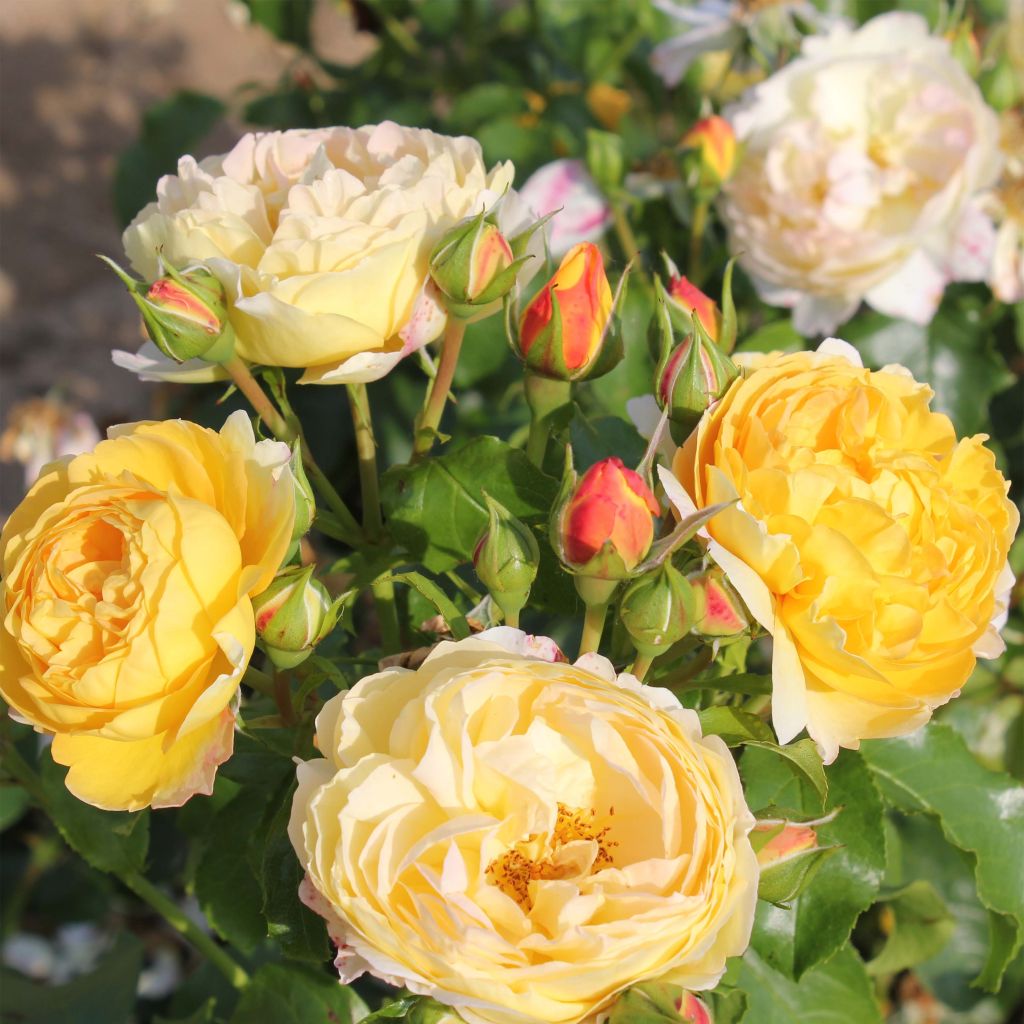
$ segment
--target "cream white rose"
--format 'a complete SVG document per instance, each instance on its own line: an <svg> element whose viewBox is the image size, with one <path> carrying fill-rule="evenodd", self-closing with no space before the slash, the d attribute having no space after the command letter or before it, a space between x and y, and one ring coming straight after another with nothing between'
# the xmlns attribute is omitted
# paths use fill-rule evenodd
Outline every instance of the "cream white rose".
<svg viewBox="0 0 1024 1024"><path fill-rule="evenodd" d="M851 316L863 299L882 313L928 323L949 280L984 280L991 258L995 230L978 203L978 193L996 181L1000 166L997 119L944 40L930 35L923 17L895 11L875 18L854 31L840 24L827 35L806 38L799 57L749 93L744 102L728 114L743 148L736 172L724 189L721 210L729 229L732 248L767 302L794 308L794 324L804 334L827 334Z"/></svg>
<svg viewBox="0 0 1024 1024"><path fill-rule="evenodd" d="M547 660L557 651L551 643L504 627L458 643L442 643L416 671L394 668L370 676L326 704L317 721L317 744L325 757L301 764L288 834L306 871L302 898L328 921L343 981L367 972L454 1007L470 1024L571 1023L592 1018L628 985L657 978L691 989L708 989L720 979L727 957L742 953L749 941L759 871L747 835L753 825L731 755L718 737L702 737L697 717L665 689L643 686L596 655L587 655L574 665Z"/></svg>
<svg viewBox="0 0 1024 1024"><path fill-rule="evenodd" d="M505 235L518 234L533 219L510 187L515 172L510 162L486 170L478 142L466 137L450 137L386 122L380 125L248 134L227 154L198 161L186 156L179 161L178 173L160 179L157 200L141 211L124 234L124 246L134 268L149 281L160 274L160 258L177 267L201 262L217 275L227 292L239 356L258 364L304 368L303 383L337 383L372 380L383 376L406 354L438 337L446 319L428 279L428 259L433 246L459 221L484 209L495 209ZM138 355L116 353L116 362L148 378L212 379L217 371L202 364L175 367L148 344Z"/></svg>

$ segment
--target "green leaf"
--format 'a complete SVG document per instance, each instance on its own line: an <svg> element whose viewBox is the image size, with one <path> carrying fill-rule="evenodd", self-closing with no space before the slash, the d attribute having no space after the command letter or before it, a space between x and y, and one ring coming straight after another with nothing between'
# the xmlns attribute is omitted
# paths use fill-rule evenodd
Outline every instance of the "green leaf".
<svg viewBox="0 0 1024 1024"><path fill-rule="evenodd" d="M751 673L737 673L732 675L712 676L701 675L686 684L688 690L697 689L708 690L757 696L770 694L772 690L771 676Z"/></svg>
<svg viewBox="0 0 1024 1024"><path fill-rule="evenodd" d="M31 803L31 799L26 791L21 787L13 784L0 786L0 833L18 821Z"/></svg>
<svg viewBox="0 0 1024 1024"><path fill-rule="evenodd" d="M160 176L174 171L181 154L188 152L208 133L224 112L224 104L216 98L192 91L185 90L147 109L145 114L139 139L125 150L118 161L114 181L114 206L121 225L126 226L141 208L156 198L155 189Z"/></svg>
<svg viewBox="0 0 1024 1024"><path fill-rule="evenodd" d="M120 875L142 872L145 866L149 839L149 811L131 813L103 811L84 803L70 793L63 783L68 769L54 763L48 754L40 759L40 772L46 803L46 810L67 843L95 869Z"/></svg>
<svg viewBox="0 0 1024 1024"><path fill-rule="evenodd" d="M995 992L1005 969L1024 942L1024 846L1024 788L1005 775L987 771L973 758L961 737L948 726L933 723L902 739L870 741L862 746L864 756L886 800L902 810L936 816L948 841L974 856L977 891L983 905L991 911L989 956L976 984Z"/></svg>
<svg viewBox="0 0 1024 1024"><path fill-rule="evenodd" d="M50 986L31 981L15 971L5 968L0 971L0 990L2 994L0 1018L5 1024L23 1021L35 1024L127 1024L134 1019L137 980L142 966L143 950L141 942L127 931L120 931L112 949L103 956L95 970L63 985Z"/></svg>
<svg viewBox="0 0 1024 1024"><path fill-rule="evenodd" d="M456 640L466 639L471 632L465 617L437 583L429 579L420 573L413 571L391 575L390 580L409 584L426 599L446 621Z"/></svg>
<svg viewBox="0 0 1024 1024"><path fill-rule="evenodd" d="M298 890L304 874L287 835L287 828L294 789L294 783L279 797L280 805L267 827L260 865L260 883L262 891L262 911L266 919L268 932L281 946L286 955L294 959L322 963L328 959L328 949L326 927L323 920L301 903L298 897Z"/></svg>
<svg viewBox="0 0 1024 1024"><path fill-rule="evenodd" d="M955 922L935 888L928 881L918 880L883 896L883 917L888 933L882 950L865 965L871 975L893 974L928 959L942 950L953 934Z"/></svg>
<svg viewBox="0 0 1024 1024"><path fill-rule="evenodd" d="M880 1024L883 1018L873 994L871 982L857 953L849 946L845 946L826 963L806 973L797 984L771 968L753 949L748 950L741 961L737 976L738 986L747 996L747 1013L743 1019L753 1024Z"/></svg>
<svg viewBox="0 0 1024 1024"><path fill-rule="evenodd" d="M195 894L208 920L220 936L246 953L251 953L267 936L267 925L261 910L262 894L261 887L247 860L247 852L254 835L260 834L271 791L261 787L249 787L244 789L222 809L216 815L208 826L208 841L197 866L195 878Z"/></svg>
<svg viewBox="0 0 1024 1024"><path fill-rule="evenodd" d="M758 906L752 943L767 963L796 979L830 957L845 944L859 915L873 903L882 882L885 865L885 843L882 802L863 759L854 751L843 751L839 759L828 769L829 789L824 811L839 810L833 819L816 827L820 847L837 846L841 848L821 863L807 888L786 909L763 903ZM811 814L823 808L817 791L787 779L778 762L750 744L740 761L748 799L755 807L767 802L792 807Z"/></svg>
<svg viewBox="0 0 1024 1024"><path fill-rule="evenodd" d="M755 715L734 707L718 706L698 711L703 735L718 735L730 746L736 746L752 741L764 742L773 745L774 736L769 726Z"/></svg>
<svg viewBox="0 0 1024 1024"><path fill-rule="evenodd" d="M821 758L813 741L806 739L782 747L770 741L752 741L747 745L768 751L785 760L797 774L808 782L818 794L823 802L826 798L828 785Z"/></svg>
<svg viewBox="0 0 1024 1024"><path fill-rule="evenodd" d="M186 1017L171 1017L158 1016L154 1018L153 1024L211 1024L216 1003L215 999L211 998Z"/></svg>
<svg viewBox="0 0 1024 1024"><path fill-rule="evenodd" d="M258 970L243 993L228 1024L311 1024L315 1022L352 1024L368 1015L368 1007L353 990L322 970L298 964L267 964Z"/></svg>
<svg viewBox="0 0 1024 1024"><path fill-rule="evenodd" d="M485 490L512 514L527 521L546 516L557 493L558 483L531 465L524 452L488 435L450 445L442 455L415 465L391 467L382 477L382 499L392 534L414 560L420 561L430 572L441 573L468 561L488 518L482 494Z"/></svg>
<svg viewBox="0 0 1024 1024"><path fill-rule="evenodd" d="M279 39L306 48L310 47L310 21L313 5L312 0L242 0L249 9L252 22L261 25Z"/></svg>

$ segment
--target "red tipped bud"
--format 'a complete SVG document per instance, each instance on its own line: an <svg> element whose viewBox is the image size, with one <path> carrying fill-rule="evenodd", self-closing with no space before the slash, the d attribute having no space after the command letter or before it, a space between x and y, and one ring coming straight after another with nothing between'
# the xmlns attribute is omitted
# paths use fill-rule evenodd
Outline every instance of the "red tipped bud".
<svg viewBox="0 0 1024 1024"><path fill-rule="evenodd" d="M278 668L293 668L306 659L317 644L329 634L337 622L337 610L323 584L313 577L313 566L288 569L279 574L265 591L253 600L256 631L271 662Z"/></svg>
<svg viewBox="0 0 1024 1024"><path fill-rule="evenodd" d="M104 258L125 284L141 312L150 338L161 352L180 363L198 357L210 362L223 362L234 353L235 334L229 321L225 291L219 280L203 266L196 266L179 273L168 265L165 275L148 286L133 279L112 261Z"/></svg>
<svg viewBox="0 0 1024 1024"><path fill-rule="evenodd" d="M478 541L473 554L473 563L478 577L502 611L508 624L517 625L520 611L526 604L539 567L540 553L537 541L532 531L493 499L485 495L489 513L488 527Z"/></svg>
<svg viewBox="0 0 1024 1024"><path fill-rule="evenodd" d="M598 365L612 316L613 300L600 251L592 243L583 242L569 250L553 277L535 296L520 318L518 339L512 338L516 353L534 373L559 380L578 380L612 368Z"/></svg>
<svg viewBox="0 0 1024 1024"><path fill-rule="evenodd" d="M639 577L630 583L622 596L619 607L620 618L639 654L652 658L666 651L689 632L693 624L695 611L695 599L691 583L666 560L658 568Z"/></svg>
<svg viewBox="0 0 1024 1024"><path fill-rule="evenodd" d="M741 599L719 569L713 569L690 575L689 580L694 589L696 601L696 610L694 632L708 637L719 638L730 638L739 636L747 632L750 622L749 615Z"/></svg>
<svg viewBox="0 0 1024 1024"><path fill-rule="evenodd" d="M735 167L737 154L737 143L734 131L728 121L718 115L712 115L697 122L682 138L682 144L692 149L694 158L691 163L698 188L713 193L730 177Z"/></svg>
<svg viewBox="0 0 1024 1024"><path fill-rule="evenodd" d="M686 319L698 318L711 340L717 342L720 334L721 316L716 303L680 273L669 278L668 295L671 303L679 309Z"/></svg>
<svg viewBox="0 0 1024 1024"><path fill-rule="evenodd" d="M654 539L654 520L660 513L658 502L639 474L625 467L621 460L613 457L601 461L591 467L577 484L570 478L552 519L552 542L562 561L576 574L607 580L626 579L646 556Z"/></svg>
<svg viewBox="0 0 1024 1024"><path fill-rule="evenodd" d="M430 258L430 274L445 298L449 311L457 316L469 317L478 312L480 308L498 300L514 287L518 270L526 257L516 260L512 247L492 220L481 214L453 228L435 248Z"/></svg>
<svg viewBox="0 0 1024 1024"><path fill-rule="evenodd" d="M755 827L755 832L768 832L772 835L757 853L758 863L763 869L785 858L791 857L817 847L817 835L813 828L801 824L787 823L780 827L767 823L761 823Z"/></svg>
<svg viewBox="0 0 1024 1024"><path fill-rule="evenodd" d="M703 1002L692 993L686 992L682 998L679 1012L681 1020L690 1024L713 1024L709 1010Z"/></svg>
<svg viewBox="0 0 1024 1024"><path fill-rule="evenodd" d="M674 438L681 444L696 425L706 410L721 397L738 374L737 366L706 336L699 324L693 337L686 339L665 357L657 372L656 395L659 405L668 410Z"/></svg>
<svg viewBox="0 0 1024 1024"><path fill-rule="evenodd" d="M824 860L839 848L835 846L820 847L815 826L825 825L834 818L836 811L823 818L801 822L779 819L761 819L749 836L756 855L760 871L758 893L760 898L777 905L786 905L808 886Z"/></svg>

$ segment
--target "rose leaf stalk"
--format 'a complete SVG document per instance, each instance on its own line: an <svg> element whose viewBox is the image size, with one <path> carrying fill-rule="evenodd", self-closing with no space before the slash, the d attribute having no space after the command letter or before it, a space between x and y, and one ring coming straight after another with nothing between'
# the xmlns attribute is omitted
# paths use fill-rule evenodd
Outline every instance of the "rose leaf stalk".
<svg viewBox="0 0 1024 1024"><path fill-rule="evenodd" d="M362 532L357 521L314 458L300 431L290 425L286 419L277 409L245 363L238 356L233 356L222 364L236 386L277 439L292 445L296 439L300 440L303 463L311 481L324 499L336 518L347 540L353 547L357 547L362 539Z"/></svg>
<svg viewBox="0 0 1024 1024"><path fill-rule="evenodd" d="M441 354L436 373L423 408L415 421L412 462L420 461L432 448L449 394L457 365L466 328L465 320L452 316L448 321L442 344Z"/></svg>

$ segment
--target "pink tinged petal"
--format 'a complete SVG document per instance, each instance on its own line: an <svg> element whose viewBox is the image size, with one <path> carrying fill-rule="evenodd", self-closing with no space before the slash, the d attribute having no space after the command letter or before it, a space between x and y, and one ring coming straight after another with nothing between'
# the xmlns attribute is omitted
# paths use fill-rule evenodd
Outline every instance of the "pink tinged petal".
<svg viewBox="0 0 1024 1024"><path fill-rule="evenodd" d="M951 279L959 281L980 281L985 279L992 264L996 242L996 229L990 217L975 203L969 203L964 210L956 231L946 268Z"/></svg>
<svg viewBox="0 0 1024 1024"><path fill-rule="evenodd" d="M923 252L915 251L899 270L867 293L865 299L874 309L887 315L904 319L926 326L931 320L941 300L947 278Z"/></svg>
<svg viewBox="0 0 1024 1024"><path fill-rule="evenodd" d="M403 343L400 355L405 356L435 340L443 333L447 322L447 313L440 299L440 294L432 281L428 279L415 300L410 318L398 335Z"/></svg>
<svg viewBox="0 0 1024 1024"><path fill-rule="evenodd" d="M543 166L529 178L519 193L521 199L540 217L553 213L549 226L549 243L552 254L556 257L564 256L574 245L587 241L596 242L611 223L611 208L580 160L562 159Z"/></svg>
<svg viewBox="0 0 1024 1024"><path fill-rule="evenodd" d="M476 635L476 639L496 644L512 653L549 662L564 662L566 658L556 643L548 637L528 634L521 630L505 626L498 626L483 631Z"/></svg>

